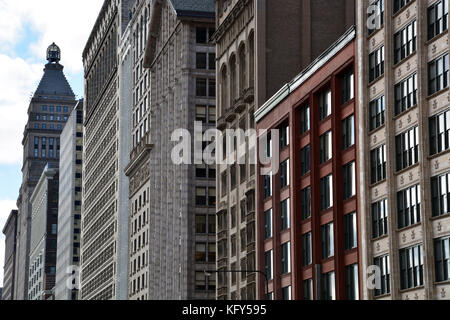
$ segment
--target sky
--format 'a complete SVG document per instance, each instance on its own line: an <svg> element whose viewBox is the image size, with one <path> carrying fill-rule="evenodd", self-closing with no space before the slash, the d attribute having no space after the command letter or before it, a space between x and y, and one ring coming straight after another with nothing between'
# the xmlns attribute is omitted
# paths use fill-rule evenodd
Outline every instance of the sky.
<svg viewBox="0 0 450 320"><path fill-rule="evenodd" d="M102 6L104 0L0 0L0 119L2 119L0 126L0 288L3 283L4 249L4 236L2 230L11 210L16 209L16 202L21 182L21 172L23 152L22 145L23 132L27 119L27 111L31 96L34 92L43 74L43 69L46 62L46 49L54 41L61 49L61 63L64 67L64 72L78 99L83 97L83 75L82 52Z"/></svg>

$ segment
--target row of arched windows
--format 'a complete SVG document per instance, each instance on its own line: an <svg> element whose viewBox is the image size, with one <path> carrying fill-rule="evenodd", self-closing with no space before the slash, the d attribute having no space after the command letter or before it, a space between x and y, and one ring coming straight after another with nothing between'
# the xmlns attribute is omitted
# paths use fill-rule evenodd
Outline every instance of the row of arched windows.
<svg viewBox="0 0 450 320"><path fill-rule="evenodd" d="M223 115L228 109L232 108L238 99L242 98L246 89L254 87L254 74L255 70L254 65L255 62L254 57L254 33L253 30L248 38L247 44L243 43L239 46L238 52L233 52L230 57L229 61L221 66L220 78L221 102L220 104L222 113ZM248 46L248 50L246 50L246 45Z"/></svg>

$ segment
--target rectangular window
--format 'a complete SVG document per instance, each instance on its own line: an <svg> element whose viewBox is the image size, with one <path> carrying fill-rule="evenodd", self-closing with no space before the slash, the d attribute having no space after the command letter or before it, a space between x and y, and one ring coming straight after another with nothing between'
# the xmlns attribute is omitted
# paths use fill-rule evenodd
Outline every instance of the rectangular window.
<svg viewBox="0 0 450 320"><path fill-rule="evenodd" d="M235 164L232 164L230 168L230 184L231 190L235 189L237 184L237 168Z"/></svg>
<svg viewBox="0 0 450 320"><path fill-rule="evenodd" d="M429 90L428 94L431 95L435 93L448 87L449 85L449 57L448 53L440 57L429 63L428 67L429 85Z"/></svg>
<svg viewBox="0 0 450 320"><path fill-rule="evenodd" d="M306 267L312 264L312 243L311 232L308 233L303 235L302 238L302 267Z"/></svg>
<svg viewBox="0 0 450 320"><path fill-rule="evenodd" d="M264 222L265 220L264 230L265 240L272 238L273 234L272 221L272 209L270 209L264 213Z"/></svg>
<svg viewBox="0 0 450 320"><path fill-rule="evenodd" d="M285 300L290 300L292 299L291 294L291 286L287 286L287 287L282 288L282 299Z"/></svg>
<svg viewBox="0 0 450 320"><path fill-rule="evenodd" d="M313 300L313 280L311 279L306 279L308 280L303 280L302 286L303 290L303 300L309 301Z"/></svg>
<svg viewBox="0 0 450 320"><path fill-rule="evenodd" d="M342 121L342 149L345 150L355 144L355 130L354 119L354 115L351 115Z"/></svg>
<svg viewBox="0 0 450 320"><path fill-rule="evenodd" d="M273 279L273 267L272 269L273 263L273 251L271 250L267 252L265 252L265 272L269 281Z"/></svg>
<svg viewBox="0 0 450 320"><path fill-rule="evenodd" d="M264 176L264 199L266 199L272 196L272 174L270 171L268 174Z"/></svg>
<svg viewBox="0 0 450 320"><path fill-rule="evenodd" d="M331 89L327 89L320 93L318 98L319 102L319 120L323 120L324 119L331 115L332 110L331 101Z"/></svg>
<svg viewBox="0 0 450 320"><path fill-rule="evenodd" d="M198 105L200 106L196 106L196 121L203 122L201 123L206 123L207 121L207 108L206 106L202 106Z"/></svg>
<svg viewBox="0 0 450 320"><path fill-rule="evenodd" d="M236 217L237 219L236 214L237 214L236 212L236 208L234 205L233 208L232 206L230 210L231 214L230 212L231 223L231 227L232 229L236 227L236 220L237 222Z"/></svg>
<svg viewBox="0 0 450 320"><path fill-rule="evenodd" d="M195 289L198 291L202 291L206 290L206 276L204 272L196 272L195 275Z"/></svg>
<svg viewBox="0 0 450 320"><path fill-rule="evenodd" d="M291 227L290 224L290 199L287 199L281 202L281 231L289 229Z"/></svg>
<svg viewBox="0 0 450 320"><path fill-rule="evenodd" d="M385 52L384 46L382 46L376 50L369 55L369 82L371 82L378 78L382 75L384 74L384 70Z"/></svg>
<svg viewBox="0 0 450 320"><path fill-rule="evenodd" d="M200 44L204 44L207 43L207 28L201 27L197 27L196 30L196 43Z"/></svg>
<svg viewBox="0 0 450 320"><path fill-rule="evenodd" d="M432 209L432 213L433 217L436 217L444 215L450 212L450 173L447 173L440 176L432 177L431 180L431 192L432 200L431 198Z"/></svg>
<svg viewBox="0 0 450 320"><path fill-rule="evenodd" d="M358 266L359 265L355 264L354 265L346 266L345 269L345 274L346 294L346 299L349 300L359 300L359 285Z"/></svg>
<svg viewBox="0 0 450 320"><path fill-rule="evenodd" d="M409 167L419 162L419 139L418 137L419 131L418 127L415 127L397 136L396 137L396 171L400 171Z"/></svg>
<svg viewBox="0 0 450 320"><path fill-rule="evenodd" d="M290 182L290 169L289 165L290 163L289 159L280 164L280 189L282 189L288 186Z"/></svg>
<svg viewBox="0 0 450 320"><path fill-rule="evenodd" d="M196 205L201 206L206 206L207 204L206 190L208 190L204 187L197 187L196 190Z"/></svg>
<svg viewBox="0 0 450 320"><path fill-rule="evenodd" d="M356 172L355 163L354 161L350 163L343 166L343 200L346 200L351 198L356 195Z"/></svg>
<svg viewBox="0 0 450 320"><path fill-rule="evenodd" d="M330 176L325 177L320 180L320 207L322 211L331 208L333 205L333 179L332 175L328 175Z"/></svg>
<svg viewBox="0 0 450 320"><path fill-rule="evenodd" d="M394 0L394 14L407 5L408 3L412 1L413 0Z"/></svg>
<svg viewBox="0 0 450 320"><path fill-rule="evenodd" d="M196 233L201 234L207 233L206 232L206 216L204 215L196 215L195 219L196 227Z"/></svg>
<svg viewBox="0 0 450 320"><path fill-rule="evenodd" d="M196 262L206 262L206 243L196 243L196 249L195 258Z"/></svg>
<svg viewBox="0 0 450 320"><path fill-rule="evenodd" d="M353 69L351 69L343 74L341 77L342 100L342 105L353 99L354 97L355 90L354 89L354 73Z"/></svg>
<svg viewBox="0 0 450 320"><path fill-rule="evenodd" d="M301 200L301 209L302 219L305 220L310 218L311 216L311 186L301 190L300 198L301 197L300 202Z"/></svg>
<svg viewBox="0 0 450 320"><path fill-rule="evenodd" d="M380 282L381 286L377 288L375 288L375 296L379 296L387 294L391 293L390 292L390 281L391 283L390 274L390 262L389 255L385 255L387 256L383 256L375 258L374 259L374 265L378 267L380 272L380 278L381 276Z"/></svg>
<svg viewBox="0 0 450 320"><path fill-rule="evenodd" d="M215 97L216 95L216 83L214 79L208 79L208 96L211 97Z"/></svg>
<svg viewBox="0 0 450 320"><path fill-rule="evenodd" d="M417 74L415 74L401 82L395 86L395 115L398 115L409 109L417 104L417 93L418 89L417 78Z"/></svg>
<svg viewBox="0 0 450 320"><path fill-rule="evenodd" d="M450 273L449 275L450 267L450 238L446 237L448 238L443 238L434 240L435 260L435 266L436 282L441 282L450 280Z"/></svg>
<svg viewBox="0 0 450 320"><path fill-rule="evenodd" d="M212 187L208 188L208 205L211 207L215 207L216 205L216 188L210 188Z"/></svg>
<svg viewBox="0 0 450 320"><path fill-rule="evenodd" d="M209 70L215 70L216 68L216 58L215 53L209 53Z"/></svg>
<svg viewBox="0 0 450 320"><path fill-rule="evenodd" d="M289 146L290 141L289 136L290 132L289 131L289 123L287 122L280 127L280 150L282 150L288 146Z"/></svg>
<svg viewBox="0 0 450 320"><path fill-rule="evenodd" d="M321 226L322 249L322 257L324 260L334 256L334 223L330 223L325 225Z"/></svg>
<svg viewBox="0 0 450 320"><path fill-rule="evenodd" d="M310 107L308 106L304 106L306 107L301 108L300 113L300 134L303 134L309 131L310 129Z"/></svg>
<svg viewBox="0 0 450 320"><path fill-rule="evenodd" d="M416 19L409 24L401 30L394 35L394 63L396 64L407 57L411 54L416 51L417 27Z"/></svg>
<svg viewBox="0 0 450 320"><path fill-rule="evenodd" d="M221 179L221 185L222 197L224 197L227 193L227 173L226 170L223 174L222 172Z"/></svg>
<svg viewBox="0 0 450 320"><path fill-rule="evenodd" d="M320 153L320 164L322 164L326 162L332 158L332 133L333 132L329 131L328 132L319 137Z"/></svg>
<svg viewBox="0 0 450 320"><path fill-rule="evenodd" d="M388 234L388 218L387 203L387 199L385 199L374 203L371 205L372 225L372 237L375 239Z"/></svg>
<svg viewBox="0 0 450 320"><path fill-rule="evenodd" d="M204 164L200 165L196 165L196 177L199 178L207 178L207 166Z"/></svg>
<svg viewBox="0 0 450 320"><path fill-rule="evenodd" d="M383 145L371 151L370 155L371 171L371 184L374 184L386 179L387 172L387 168L386 165L387 161L386 156L387 158L386 149L386 145Z"/></svg>
<svg viewBox="0 0 450 320"><path fill-rule="evenodd" d="M400 275L401 289L403 290L418 287L424 285L423 254L423 249L422 245L417 245L419 246L415 246L400 250Z"/></svg>
<svg viewBox="0 0 450 320"><path fill-rule="evenodd" d="M421 220L420 203L421 205L420 189L420 185L417 185L410 188L401 191L397 193L398 220L398 228L401 229L419 223Z"/></svg>
<svg viewBox="0 0 450 320"><path fill-rule="evenodd" d="M208 233L211 234L215 234L216 232L216 216L212 215L209 215L208 218Z"/></svg>
<svg viewBox="0 0 450 320"><path fill-rule="evenodd" d="M333 271L325 274L322 274L322 300L336 300L335 279L335 272Z"/></svg>
<svg viewBox="0 0 450 320"><path fill-rule="evenodd" d="M429 119L430 141L430 155L434 155L444 151L450 149L450 110L445 112L434 116Z"/></svg>
<svg viewBox="0 0 450 320"><path fill-rule="evenodd" d="M358 244L357 243L357 221L356 212L354 212L344 216L344 249L346 250L350 250L356 248Z"/></svg>
<svg viewBox="0 0 450 320"><path fill-rule="evenodd" d="M448 0L443 0L435 3L428 8L428 40L430 40L443 32L448 29Z"/></svg>
<svg viewBox="0 0 450 320"><path fill-rule="evenodd" d="M207 95L207 79L202 79L198 78L197 80L196 78L196 96L201 97L206 97Z"/></svg>
<svg viewBox="0 0 450 320"><path fill-rule="evenodd" d="M310 171L310 145L309 145L300 150L300 172L302 176L306 174Z"/></svg>
<svg viewBox="0 0 450 320"><path fill-rule="evenodd" d="M291 246L290 242L288 242L283 244L282 243L281 249L282 253L281 258L281 268L282 274L286 274L291 272L291 254L290 250Z"/></svg>
<svg viewBox="0 0 450 320"><path fill-rule="evenodd" d="M207 53L203 53L197 52L196 55L196 68L199 69L206 69L207 63Z"/></svg>

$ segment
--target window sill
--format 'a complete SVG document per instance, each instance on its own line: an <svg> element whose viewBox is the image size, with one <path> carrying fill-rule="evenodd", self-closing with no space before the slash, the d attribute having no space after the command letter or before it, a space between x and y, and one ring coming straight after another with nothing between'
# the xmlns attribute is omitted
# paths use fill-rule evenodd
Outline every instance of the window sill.
<svg viewBox="0 0 450 320"><path fill-rule="evenodd" d="M416 104L410 107L398 114L393 117L394 122L395 121L407 113L417 108L418 106L418 104ZM394 107L395 109L395 106ZM394 111L395 113L395 110Z"/></svg>
<svg viewBox="0 0 450 320"><path fill-rule="evenodd" d="M367 36L367 40L369 40L382 30L384 29L384 25L385 24L381 25L379 29L377 29L371 33L369 35L368 31L369 32L367 28L366 27L367 34L368 32Z"/></svg>
<svg viewBox="0 0 450 320"><path fill-rule="evenodd" d="M422 221L419 222L412 225L400 228L397 228L397 232L399 233L407 231L415 228L421 225L422 225Z"/></svg>
<svg viewBox="0 0 450 320"><path fill-rule="evenodd" d="M435 221L443 219L450 218L450 212L439 216L435 216L430 218L430 221Z"/></svg>
<svg viewBox="0 0 450 320"><path fill-rule="evenodd" d="M385 235L380 236L376 238L372 238L371 241L373 242L377 242L383 240L387 238L389 238L389 234L385 234Z"/></svg>
<svg viewBox="0 0 450 320"><path fill-rule="evenodd" d="M417 52L417 48L416 50L412 52L407 56L403 58L399 61L396 64L395 61L393 67L394 69L398 67L402 64L406 62L412 58ZM404 79L403 77L401 78ZM401 75L403 76L403 74ZM417 70L416 71L417 73Z"/></svg>
<svg viewBox="0 0 450 320"><path fill-rule="evenodd" d="M445 30L439 34L435 35L434 37L430 39L425 42L425 45L429 45L434 42L447 35L448 37L448 30L449 29Z"/></svg>
<svg viewBox="0 0 450 320"><path fill-rule="evenodd" d="M412 165L402 169L394 173L394 177L395 175L396 177L401 175L407 172L408 171L413 169L419 166L420 166L420 162L418 162Z"/></svg>
<svg viewBox="0 0 450 320"><path fill-rule="evenodd" d="M369 87L373 86L375 83L383 79L384 79L385 75L384 71L383 70L383 74L374 79L375 80L369 81L368 86Z"/></svg>
<svg viewBox="0 0 450 320"><path fill-rule="evenodd" d="M418 290L425 289L425 286L423 285L420 286L411 288L403 289L399 289L399 293L402 294L408 293L411 292Z"/></svg>
<svg viewBox="0 0 450 320"><path fill-rule="evenodd" d="M398 12L393 13L392 18L396 18L397 17L408 8L412 5L411 4L415 2L416 1L411 1L408 3L397 11Z"/></svg>
<svg viewBox="0 0 450 320"><path fill-rule="evenodd" d="M375 128L370 131L369 130L368 136L372 135L376 133L382 129L385 128L386 124L385 123L379 126L380 127Z"/></svg>
<svg viewBox="0 0 450 320"><path fill-rule="evenodd" d="M443 93L449 89L449 86L448 86L444 88L439 90L432 94L427 97L427 100L431 100L435 98Z"/></svg>
<svg viewBox="0 0 450 320"><path fill-rule="evenodd" d="M448 150L444 150L438 153L428 156L428 160L431 161L436 159L440 157L449 153L450 153L450 149L446 149Z"/></svg>

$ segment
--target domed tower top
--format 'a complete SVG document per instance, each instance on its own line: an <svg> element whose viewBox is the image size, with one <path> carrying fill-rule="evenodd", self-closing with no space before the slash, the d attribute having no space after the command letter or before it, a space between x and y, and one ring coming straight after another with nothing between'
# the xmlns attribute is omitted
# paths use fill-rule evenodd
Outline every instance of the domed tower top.
<svg viewBox="0 0 450 320"><path fill-rule="evenodd" d="M53 43L48 47L47 52L47 60L51 63L59 63L59 62L61 58L61 51L59 47L54 43Z"/></svg>

